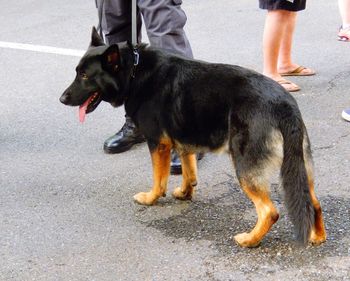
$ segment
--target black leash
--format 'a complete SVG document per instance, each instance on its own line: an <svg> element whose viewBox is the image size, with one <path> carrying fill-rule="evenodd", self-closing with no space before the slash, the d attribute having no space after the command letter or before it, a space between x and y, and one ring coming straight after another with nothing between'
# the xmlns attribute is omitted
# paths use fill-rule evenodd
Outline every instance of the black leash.
<svg viewBox="0 0 350 281"><path fill-rule="evenodd" d="M138 41L137 30L137 0L132 0L131 18L132 30L131 43L133 55L133 65L131 74L131 78L128 83L129 83L129 89L132 93L131 87L132 89L132 83L136 73L137 67L139 63ZM135 113L139 110L140 103L136 103L136 106L135 103L135 98L134 100L133 98L134 102L127 99L125 102L125 109L128 109L128 116L133 117Z"/></svg>
<svg viewBox="0 0 350 281"><path fill-rule="evenodd" d="M134 59L133 68L131 76L133 78L135 78L136 70L137 66L139 62L138 42L137 27L137 0L132 0L131 17L131 21L132 27L131 25L132 31L131 41L133 48L133 53Z"/></svg>

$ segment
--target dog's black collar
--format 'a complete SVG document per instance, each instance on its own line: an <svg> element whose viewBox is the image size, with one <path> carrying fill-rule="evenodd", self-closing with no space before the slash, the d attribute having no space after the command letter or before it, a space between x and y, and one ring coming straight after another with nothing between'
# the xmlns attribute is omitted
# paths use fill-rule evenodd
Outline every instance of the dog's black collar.
<svg viewBox="0 0 350 281"><path fill-rule="evenodd" d="M135 78L136 70L137 67L139 63L139 56L138 47L139 46L135 45L133 47L133 67L131 75L132 78Z"/></svg>

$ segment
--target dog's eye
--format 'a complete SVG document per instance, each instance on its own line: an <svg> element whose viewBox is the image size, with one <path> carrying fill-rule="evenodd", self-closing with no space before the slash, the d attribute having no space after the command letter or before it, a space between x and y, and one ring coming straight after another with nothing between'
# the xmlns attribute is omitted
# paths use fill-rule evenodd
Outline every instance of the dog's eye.
<svg viewBox="0 0 350 281"><path fill-rule="evenodd" d="M79 73L79 74L81 78L81 79L86 80L88 80L89 77L88 76L85 72L83 72Z"/></svg>

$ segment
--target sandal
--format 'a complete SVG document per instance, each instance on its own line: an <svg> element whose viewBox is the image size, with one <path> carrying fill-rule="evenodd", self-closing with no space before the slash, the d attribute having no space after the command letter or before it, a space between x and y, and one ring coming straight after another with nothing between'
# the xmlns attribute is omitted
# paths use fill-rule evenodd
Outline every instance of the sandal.
<svg viewBox="0 0 350 281"><path fill-rule="evenodd" d="M341 41L346 42L350 42L350 27L348 27L344 29L341 27L340 27L338 35L338 40Z"/></svg>
<svg viewBox="0 0 350 281"><path fill-rule="evenodd" d="M300 87L297 85L288 80L284 79L279 79L281 80L277 80L275 81L283 87L283 88L289 92L295 92L300 90Z"/></svg>
<svg viewBox="0 0 350 281"><path fill-rule="evenodd" d="M316 72L313 70L309 68L302 66L298 66L297 68L291 71L283 73L278 73L282 76L308 76L315 75Z"/></svg>

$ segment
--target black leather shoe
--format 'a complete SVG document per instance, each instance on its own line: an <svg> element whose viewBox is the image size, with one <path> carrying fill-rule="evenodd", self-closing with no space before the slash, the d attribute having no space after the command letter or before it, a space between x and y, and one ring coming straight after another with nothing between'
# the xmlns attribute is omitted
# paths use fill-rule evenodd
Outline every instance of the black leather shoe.
<svg viewBox="0 0 350 281"><path fill-rule="evenodd" d="M175 150L172 150L171 155L171 162L170 171L171 175L177 175L182 174L182 170L181 161L179 156Z"/></svg>
<svg viewBox="0 0 350 281"><path fill-rule="evenodd" d="M109 154L120 153L124 152L128 150L134 145L145 141L145 139L141 133L138 130L135 125L128 116L126 119L125 123L121 129L114 135L107 139L104 143L104 151Z"/></svg>
<svg viewBox="0 0 350 281"><path fill-rule="evenodd" d="M180 158L176 152L173 149L171 157L171 162L170 171L171 175L177 175L182 174L182 169L181 162ZM197 161L201 160L204 156L204 153L199 153L195 156L197 156Z"/></svg>

